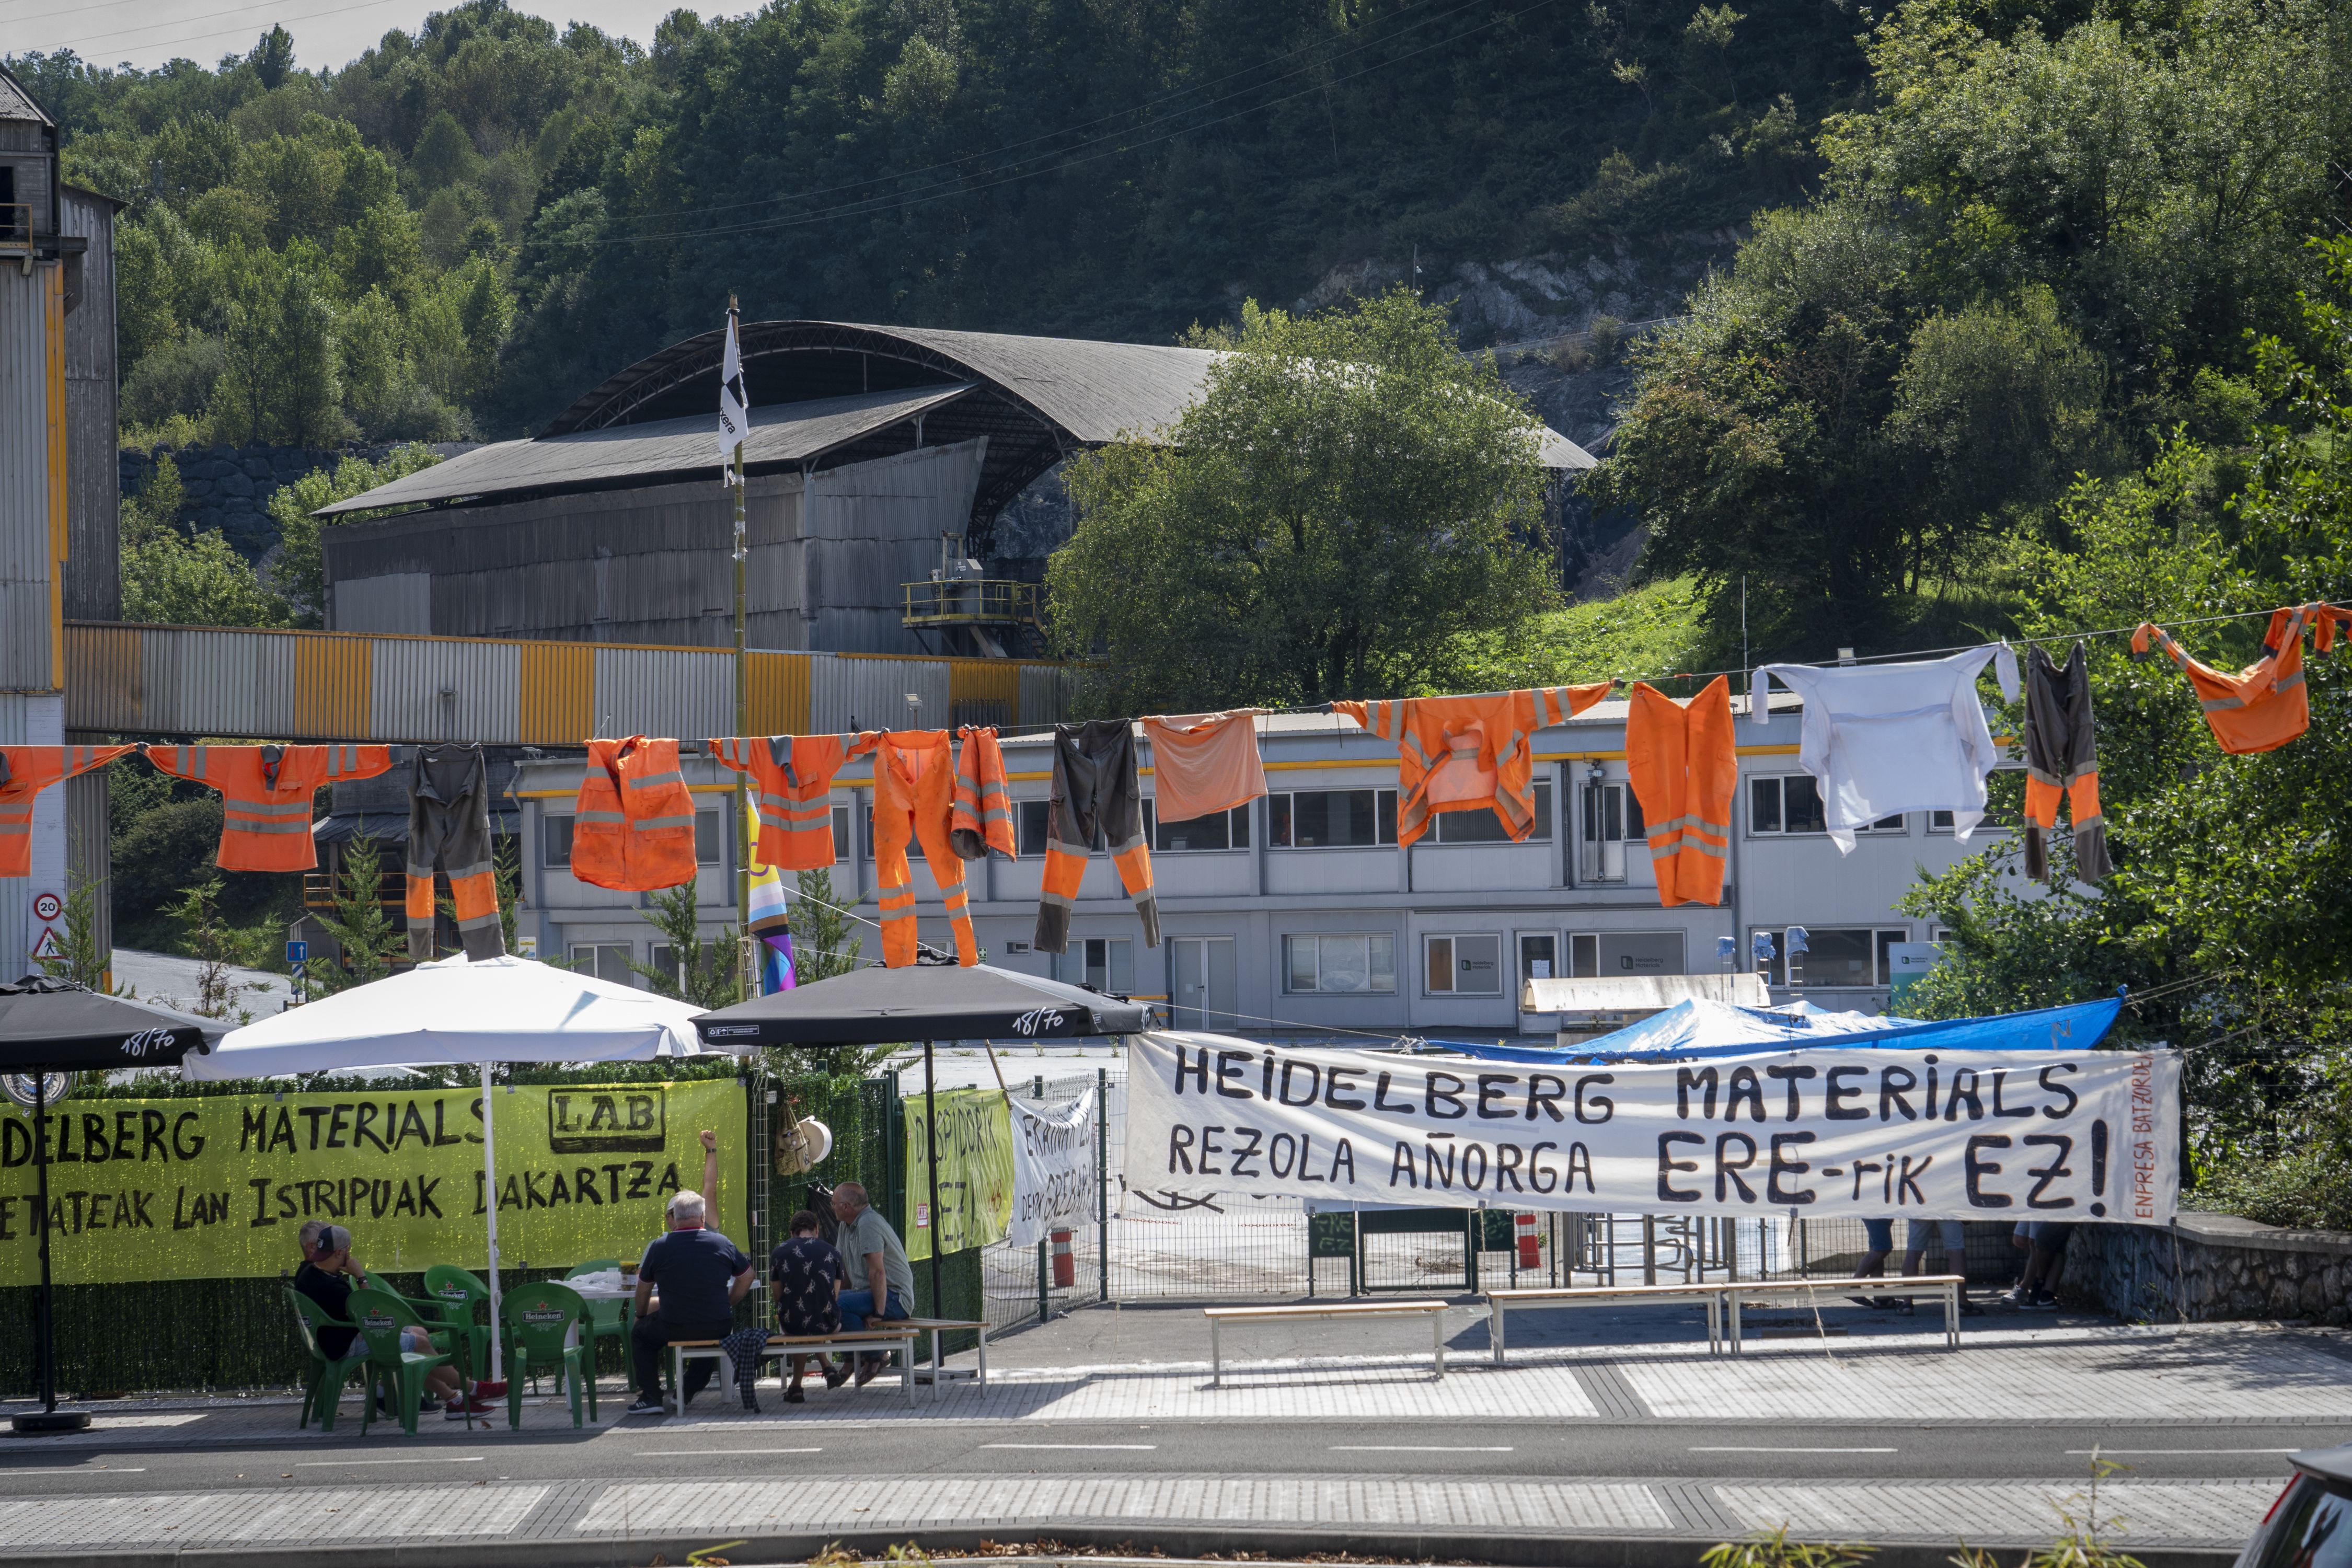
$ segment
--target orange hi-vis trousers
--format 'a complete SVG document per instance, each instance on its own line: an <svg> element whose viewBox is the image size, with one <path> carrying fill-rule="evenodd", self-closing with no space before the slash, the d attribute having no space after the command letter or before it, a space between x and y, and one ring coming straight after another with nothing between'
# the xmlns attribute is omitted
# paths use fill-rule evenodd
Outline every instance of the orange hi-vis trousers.
<svg viewBox="0 0 2352 1568"><path fill-rule="evenodd" d="M1738 766L1727 679L1718 676L1685 707L1643 682L1632 687L1626 733L1627 765L1632 784L1642 809L1662 905L1720 904L1730 848L1731 819L1738 791Z"/></svg>
<svg viewBox="0 0 2352 1568"><path fill-rule="evenodd" d="M874 845L886 965L896 968L914 964L919 950L916 901L908 847L917 842L943 897L961 964L976 965L978 951L970 915L963 860L954 852L950 837L956 784L951 738L946 731L870 732L860 737L853 750L874 757Z"/></svg>
<svg viewBox="0 0 2352 1568"><path fill-rule="evenodd" d="M90 746L0 746L0 878L24 878L31 876L31 830L36 799L42 791L65 779L94 770L135 749L131 744Z"/></svg>
<svg viewBox="0 0 2352 1568"><path fill-rule="evenodd" d="M313 794L322 784L375 777L393 766L393 749L384 745L147 745L145 757L161 771L216 789L224 798L224 826L216 863L225 870L295 871L314 869L318 862L312 835Z"/></svg>
<svg viewBox="0 0 2352 1568"><path fill-rule="evenodd" d="M434 959L436 866L448 877L454 914L467 958L478 962L504 956L505 947L495 879L488 805L488 764L479 744L446 744L419 747L411 783L411 811L405 862L405 908L410 961L420 963Z"/></svg>
<svg viewBox="0 0 2352 1568"><path fill-rule="evenodd" d="M1092 845L1099 838L1109 847L1119 879L1141 919L1146 947L1160 946L1160 930L1149 848L1146 841L1133 728L1121 719L1055 726L1055 759L1049 793L1047 848L1034 943L1039 952L1066 952L1070 922Z"/></svg>
<svg viewBox="0 0 2352 1568"><path fill-rule="evenodd" d="M730 737L708 741L707 752L727 768L749 774L759 826L756 859L759 865L798 871L830 868L835 861L831 800L833 780L848 755L855 737L832 734L809 736Z"/></svg>

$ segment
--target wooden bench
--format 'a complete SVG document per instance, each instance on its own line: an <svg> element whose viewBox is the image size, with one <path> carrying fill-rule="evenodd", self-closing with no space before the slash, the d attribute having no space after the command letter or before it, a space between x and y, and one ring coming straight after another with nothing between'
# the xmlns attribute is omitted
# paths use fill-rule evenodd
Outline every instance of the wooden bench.
<svg viewBox="0 0 2352 1568"><path fill-rule="evenodd" d="M911 1405L914 1393L914 1342L920 1330L906 1320L885 1321L884 1326L856 1332L845 1331L824 1335L792 1336L772 1333L761 1358L794 1353L819 1354L834 1347L851 1351L892 1348L901 1352L901 1384ZM672 1382L681 1415L686 1405L684 1367L690 1359L719 1362L723 1373L730 1363L720 1340L674 1341L669 1343Z"/></svg>
<svg viewBox="0 0 2352 1568"><path fill-rule="evenodd" d="M1448 1303L1434 1300L1204 1309L1212 1334L1213 1387L1222 1385L1221 1330L1224 1323L1234 1321L1296 1321L1367 1317L1427 1317L1433 1324L1436 1378L1444 1376L1444 1314Z"/></svg>
<svg viewBox="0 0 2352 1568"><path fill-rule="evenodd" d="M1741 1321L1742 1298L1775 1298L1801 1305L1818 1304L1824 1300L1859 1294L1876 1295L1926 1294L1941 1296L1948 1349L1958 1349L1959 1304L1967 1283L1963 1275L1935 1275L1810 1279L1801 1279L1713 1286L1728 1297L1730 1349L1738 1354L1742 1347Z"/></svg>
<svg viewBox="0 0 2352 1568"><path fill-rule="evenodd" d="M977 1333L977 1387L982 1391L986 1389L987 1368L986 1339L988 1325L984 1320L958 1320L933 1318L910 1318L898 1320L878 1320L893 1327L909 1327L930 1333L930 1378L936 1397L939 1385L948 1375L943 1366L940 1334L945 1331L971 1330Z"/></svg>
<svg viewBox="0 0 2352 1568"><path fill-rule="evenodd" d="M1489 1324L1493 1363L1499 1367L1506 1362L1506 1311L1514 1307L1568 1307L1701 1303L1706 1308L1710 1354L1719 1353L1724 1342L1722 1315L1727 1287L1720 1284L1675 1284L1666 1285L1579 1287L1491 1290L1485 1293L1490 1314Z"/></svg>

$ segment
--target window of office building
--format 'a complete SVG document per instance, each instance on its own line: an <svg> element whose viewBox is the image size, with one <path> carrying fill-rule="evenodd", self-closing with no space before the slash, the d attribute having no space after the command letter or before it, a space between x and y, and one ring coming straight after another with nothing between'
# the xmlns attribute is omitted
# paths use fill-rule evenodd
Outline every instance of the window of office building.
<svg viewBox="0 0 2352 1568"><path fill-rule="evenodd" d="M1475 810L1440 814L1435 819L1435 841L1447 844L1511 842L1500 816L1491 807ZM1537 782L1533 787L1535 822L1528 841L1549 841L1552 836L1552 785L1548 782Z"/></svg>
<svg viewBox="0 0 2352 1568"><path fill-rule="evenodd" d="M1580 978L1639 974L1678 974L1686 973L1684 933L1677 931L1571 932L1569 942L1571 977Z"/></svg>
<svg viewBox="0 0 2352 1568"><path fill-rule="evenodd" d="M627 943L574 944L568 949L572 972L612 983L643 988L643 978L631 967L632 947Z"/></svg>
<svg viewBox="0 0 2352 1568"><path fill-rule="evenodd" d="M541 816L541 865L548 868L565 868L570 867L575 819L569 814L561 816L546 815Z"/></svg>
<svg viewBox="0 0 2352 1568"><path fill-rule="evenodd" d="M1765 932L1772 938L1775 952L1767 972L1768 984L1835 988L1869 988L1888 985L1891 970L1887 950L1895 943L1913 941L1907 928L1837 928L1804 927L1806 952L1792 954L1787 928L1770 928Z"/></svg>
<svg viewBox="0 0 2352 1568"><path fill-rule="evenodd" d="M1021 856L1043 856L1046 853L1049 835L1049 801L1042 798L1016 802L1016 830L1018 849ZM1106 843L1098 831L1091 848L1095 851L1105 850Z"/></svg>
<svg viewBox="0 0 2352 1568"><path fill-rule="evenodd" d="M1433 995L1491 995L1500 994L1502 981L1500 962L1501 938L1497 934L1424 936L1424 994Z"/></svg>
<svg viewBox="0 0 2352 1568"><path fill-rule="evenodd" d="M1132 994L1134 988L1132 940L1128 938L1095 939L1074 940L1060 962L1066 977L1102 991L1120 994Z"/></svg>
<svg viewBox="0 0 2352 1568"><path fill-rule="evenodd" d="M1751 837L1823 834L1827 831L1825 816L1817 782L1808 773L1751 777L1749 781L1749 830ZM1906 816L1896 814L1871 823L1861 833L1899 835L1906 833Z"/></svg>
<svg viewBox="0 0 2352 1568"><path fill-rule="evenodd" d="M715 865L720 861L721 830L721 815L718 810L697 811L695 818L696 859L699 865Z"/></svg>
<svg viewBox="0 0 2352 1568"><path fill-rule="evenodd" d="M1287 792L1269 795L1269 847L1288 848L1364 847L1397 844L1397 791L1393 789Z"/></svg>
<svg viewBox="0 0 2352 1568"><path fill-rule="evenodd" d="M1581 821L1578 873L1580 880L1596 883L1622 882L1626 877L1625 847L1643 841L1646 831L1637 796L1625 783L1588 782L1581 788Z"/></svg>
<svg viewBox="0 0 2352 1568"><path fill-rule="evenodd" d="M1204 816L1163 822L1158 819L1154 801L1146 800L1145 808L1149 841L1155 853L1175 853L1249 848L1250 842L1249 806L1245 805Z"/></svg>
<svg viewBox="0 0 2352 1568"><path fill-rule="evenodd" d="M1285 990L1293 993L1339 994L1394 993L1394 936L1387 931L1371 933L1297 935L1284 937Z"/></svg>

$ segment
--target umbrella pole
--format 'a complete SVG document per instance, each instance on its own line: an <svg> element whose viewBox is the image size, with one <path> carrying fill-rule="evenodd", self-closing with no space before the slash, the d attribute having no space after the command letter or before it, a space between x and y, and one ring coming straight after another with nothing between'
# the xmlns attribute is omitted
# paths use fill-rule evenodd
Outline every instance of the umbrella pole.
<svg viewBox="0 0 2352 1568"><path fill-rule="evenodd" d="M488 1230L488 1279L491 1323L491 1382L503 1379L497 1211L499 1200L496 1176L491 1065L487 1059L480 1065L483 1110L483 1156Z"/></svg>
<svg viewBox="0 0 2352 1568"><path fill-rule="evenodd" d="M57 1409L54 1363L52 1262L51 1258L47 1135L46 1074L37 1069L32 1075L35 1086L35 1159L37 1176L38 1246L40 1281L37 1309L37 1331L41 1392L45 1413L54 1415Z"/></svg>
<svg viewBox="0 0 2352 1568"><path fill-rule="evenodd" d="M934 1094L934 1043L928 1039L924 1043L925 1096L928 1159L927 1165L930 1243L931 1315L943 1316L941 1244L942 1229L939 1195L937 1131Z"/></svg>

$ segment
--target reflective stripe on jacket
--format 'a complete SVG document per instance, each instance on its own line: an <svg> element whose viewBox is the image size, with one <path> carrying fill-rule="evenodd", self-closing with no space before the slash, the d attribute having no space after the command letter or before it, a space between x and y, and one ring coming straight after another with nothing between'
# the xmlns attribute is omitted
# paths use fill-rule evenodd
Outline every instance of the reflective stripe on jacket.
<svg viewBox="0 0 2352 1568"><path fill-rule="evenodd" d="M1012 859L1018 857L1004 763L995 727L966 726L958 731L961 739L949 840L956 854L966 861L982 859L991 848Z"/></svg>
<svg viewBox="0 0 2352 1568"><path fill-rule="evenodd" d="M752 800L759 825L756 863L793 871L829 868L837 859L832 828L831 794L835 776L849 755L856 736L832 734L809 736L730 737L706 742L707 751L724 766L751 776Z"/></svg>
<svg viewBox="0 0 2352 1568"><path fill-rule="evenodd" d="M2144 660L2159 648L2188 676L2216 741L2226 753L2245 754L2277 749L2300 736L2309 726L2309 706L2303 663L2302 634L2306 626L2315 626L2315 647L2321 653L2332 648L2336 623L2352 620L2352 613L2333 605L2315 603L2274 611L2264 639L2265 656L2232 676L2192 659L2169 635L2153 624L2143 623L2134 631L2130 657Z"/></svg>

